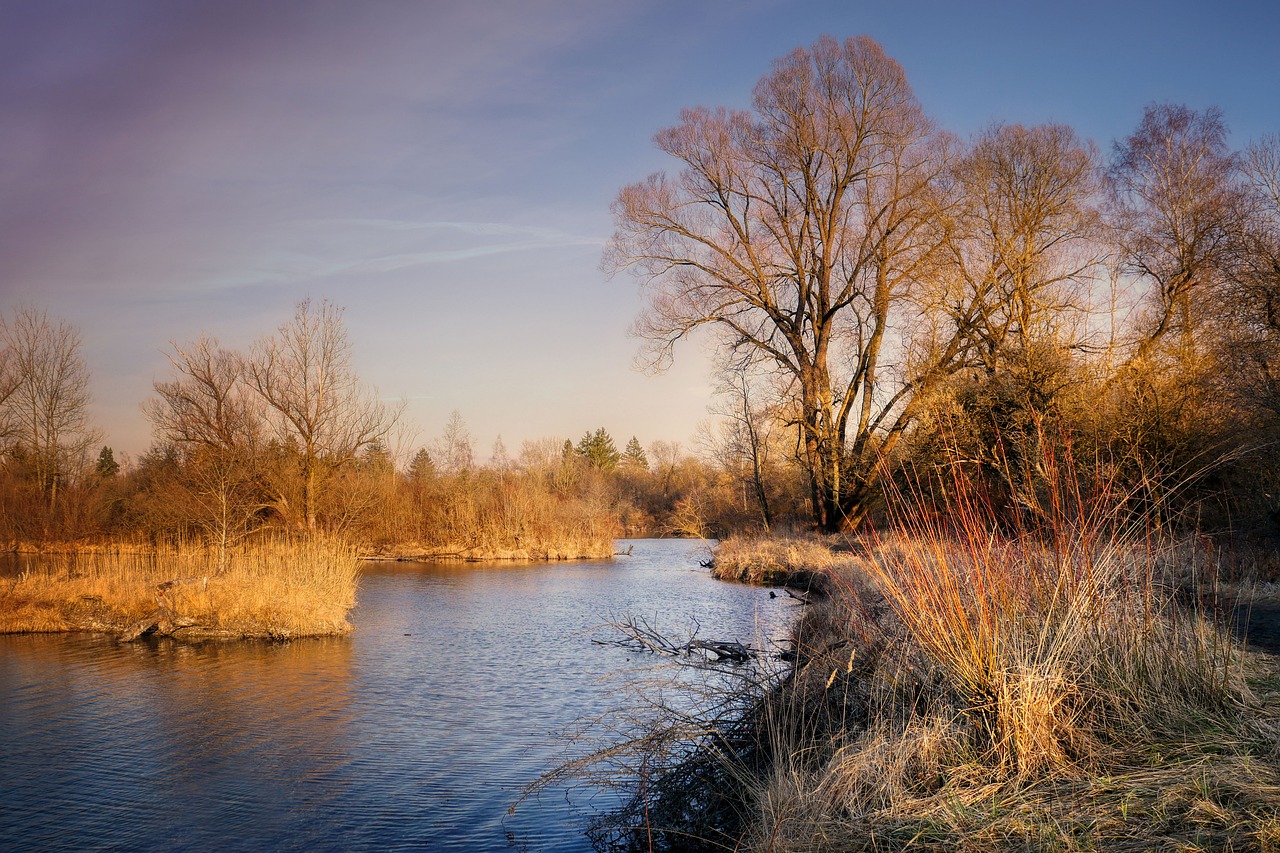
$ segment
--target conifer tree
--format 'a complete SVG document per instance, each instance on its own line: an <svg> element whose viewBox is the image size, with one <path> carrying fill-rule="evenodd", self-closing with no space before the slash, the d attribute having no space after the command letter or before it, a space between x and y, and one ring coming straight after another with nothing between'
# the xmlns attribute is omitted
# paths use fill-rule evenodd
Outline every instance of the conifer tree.
<svg viewBox="0 0 1280 853"><path fill-rule="evenodd" d="M622 460L622 464L626 467L649 470L649 465L646 453L636 437L632 436L625 448Z"/></svg>
<svg viewBox="0 0 1280 853"><path fill-rule="evenodd" d="M415 483L422 483L432 480L436 475L436 467L429 451L425 448L420 448L412 459L408 471L408 478Z"/></svg>
<svg viewBox="0 0 1280 853"><path fill-rule="evenodd" d="M621 457L612 438L602 426L593 433L585 432L575 451L586 460L588 464L597 469L606 471L616 469Z"/></svg>
<svg viewBox="0 0 1280 853"><path fill-rule="evenodd" d="M101 450L95 466L95 472L98 477L102 479L109 479L119 473L120 467L114 457L112 449L105 445Z"/></svg>

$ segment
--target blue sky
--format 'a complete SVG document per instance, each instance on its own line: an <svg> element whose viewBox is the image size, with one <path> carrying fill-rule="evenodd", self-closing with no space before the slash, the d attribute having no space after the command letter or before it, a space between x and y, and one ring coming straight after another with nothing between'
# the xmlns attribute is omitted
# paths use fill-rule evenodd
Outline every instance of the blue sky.
<svg viewBox="0 0 1280 853"><path fill-rule="evenodd" d="M600 251L612 229L608 206L620 187L668 165L651 145L652 135L696 104L743 106L773 59L820 36L869 34L902 64L926 111L945 128L966 136L993 122L1066 121L1105 150L1135 126L1145 105L1157 100L1223 108L1237 144L1280 129L1280 4L1268 2L766 2L762 0L475 2L0 1L0 309L31 302L81 327L93 378L94 416L112 447L136 455L151 439L139 405L168 373L165 349L207 332L236 347L272 331L304 296L344 305L358 369L386 398L408 398L407 418L425 444L457 408L471 428L482 458L498 433L514 453L524 438L579 435L602 425L619 439L689 441L710 400L707 361L696 342L684 347L668 375L648 376L631 368L638 344L626 332L640 305L636 281L599 272Z"/></svg>

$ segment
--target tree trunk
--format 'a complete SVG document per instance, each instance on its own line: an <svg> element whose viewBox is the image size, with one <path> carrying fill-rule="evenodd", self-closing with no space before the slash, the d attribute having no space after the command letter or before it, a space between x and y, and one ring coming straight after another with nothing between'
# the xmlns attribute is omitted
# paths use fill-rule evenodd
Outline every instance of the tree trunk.
<svg viewBox="0 0 1280 853"><path fill-rule="evenodd" d="M314 533L317 527L316 506L316 484L317 480L316 463L314 459L308 457L305 462L305 468L303 490L304 513L308 530Z"/></svg>

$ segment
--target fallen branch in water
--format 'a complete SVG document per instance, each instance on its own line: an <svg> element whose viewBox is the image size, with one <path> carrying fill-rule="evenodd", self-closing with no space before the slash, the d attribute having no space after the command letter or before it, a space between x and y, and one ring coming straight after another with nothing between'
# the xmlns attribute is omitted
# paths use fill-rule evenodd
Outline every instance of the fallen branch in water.
<svg viewBox="0 0 1280 853"><path fill-rule="evenodd" d="M131 642L152 633L162 636L169 636L181 629L197 627L204 627L194 620L184 617L179 617L161 610L157 609L131 625L122 632L118 638L120 642Z"/></svg>
<svg viewBox="0 0 1280 853"><path fill-rule="evenodd" d="M623 621L611 623L607 626L620 633L623 637L612 639L593 639L594 644L611 645L674 657L691 657L696 653L710 653L713 662L744 663L761 658L761 651L736 641L701 640L696 636L700 627L696 622L693 633L683 642L673 640L663 635L642 618L630 616Z"/></svg>

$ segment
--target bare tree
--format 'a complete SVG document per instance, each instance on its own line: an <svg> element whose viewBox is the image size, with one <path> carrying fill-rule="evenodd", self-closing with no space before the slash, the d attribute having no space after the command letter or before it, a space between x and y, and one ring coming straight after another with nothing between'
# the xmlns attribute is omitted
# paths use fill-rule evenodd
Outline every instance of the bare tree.
<svg viewBox="0 0 1280 853"><path fill-rule="evenodd" d="M651 464L651 470L657 480L661 482L662 496L664 503L669 502L672 496L676 472L686 457L679 442L669 442L662 440L658 440L649 445L648 454Z"/></svg>
<svg viewBox="0 0 1280 853"><path fill-rule="evenodd" d="M6 403L17 389L20 382L20 377L17 370L16 355L6 340L0 340L0 443L9 439L14 428L11 415ZM4 319L0 318L0 324Z"/></svg>
<svg viewBox="0 0 1280 853"><path fill-rule="evenodd" d="M173 354L167 356L178 377L173 381L153 383L157 397L143 404L144 411L165 439L179 445L201 445L229 450L241 446L255 446L261 438L262 416L258 398L244 382L241 356L221 348L216 340L202 336L197 342L184 348L173 342Z"/></svg>
<svg viewBox="0 0 1280 853"><path fill-rule="evenodd" d="M318 494L328 473L352 462L363 448L386 437L400 415L400 408L388 406L377 398L376 392L361 383L351 366L351 349L340 308L324 300L317 307L308 299L299 303L292 320L280 326L276 335L255 344L245 364L246 378L272 412L281 441L296 441L301 455L304 516L308 529L316 530Z"/></svg>
<svg viewBox="0 0 1280 853"><path fill-rule="evenodd" d="M1269 222L1272 228L1280 228L1280 135L1273 134L1250 146L1246 152L1245 171L1257 195L1257 201L1261 208L1263 217Z"/></svg>
<svg viewBox="0 0 1280 853"><path fill-rule="evenodd" d="M1234 397L1250 406L1258 406L1280 416L1280 136L1270 136L1250 146L1242 157L1242 169L1247 195L1247 216L1239 233L1224 299L1217 307L1222 313L1221 327L1217 331L1222 383Z"/></svg>
<svg viewBox="0 0 1280 853"><path fill-rule="evenodd" d="M1090 281L1101 260L1097 240L1095 197L1100 188L1095 150L1066 125L996 126L980 135L955 167L960 202L947 248L955 280L963 292L949 297L949 304L982 306L971 325L977 360L989 374L1008 363L1010 359L1029 359L1040 342L1058 339L1071 314L1083 310L1076 292Z"/></svg>
<svg viewBox="0 0 1280 853"><path fill-rule="evenodd" d="M433 456L446 474L457 475L471 470L474 466L474 454L472 437L466 424L459 411L453 410L450 415L441 438L435 442Z"/></svg>
<svg viewBox="0 0 1280 853"><path fill-rule="evenodd" d="M241 356L221 348L216 340L204 337L185 348L175 343L169 359L177 375L173 381L154 383L156 397L144 403L143 408L161 439L179 448L183 455L182 477L199 515L196 521L217 544L222 554L248 531L252 519L262 503L259 453L265 423L260 399L244 381Z"/></svg>
<svg viewBox="0 0 1280 853"><path fill-rule="evenodd" d="M950 290L938 303L947 306L957 326L967 322L974 368L959 389L958 401L968 417L964 431L979 444L968 448L1017 496L1034 480L1033 461L1045 458L1038 445L1044 436L1041 421L1050 415L1070 379L1071 350L1080 344L1088 315L1087 289L1102 266L1096 203L1101 189L1096 152L1066 125L997 125L980 134L956 164L954 172L958 202L949 234L945 274L940 278Z"/></svg>
<svg viewBox="0 0 1280 853"><path fill-rule="evenodd" d="M528 473L549 478L553 474L561 462L564 440L557 437L543 437L538 439L526 440L522 442L519 457L519 467Z"/></svg>
<svg viewBox="0 0 1280 853"><path fill-rule="evenodd" d="M939 315L938 286L922 287L934 273L953 201L948 173L952 148L923 115L899 66L867 36L840 42L827 37L778 61L756 87L753 111L686 109L679 124L658 134L657 145L684 164L676 178L658 175L623 189L614 205L617 227L605 264L613 269L632 268L646 279L651 301L636 330L650 341L651 364L664 367L676 342L703 325L718 329L732 349L773 363L786 378L801 436L800 457L808 475L815 525L830 531L862 521L878 483L881 457L895 446L916 415L916 399L968 358L970 326L986 310L971 303L950 306L951 316Z"/></svg>
<svg viewBox="0 0 1280 853"><path fill-rule="evenodd" d="M709 410L721 418L718 431L709 429L706 439L708 452L727 470L741 473L743 481L748 484L766 534L774 525L774 513L769 499L767 474L774 429L780 419L757 402L762 393L756 386L760 378L754 375L750 364L734 362L721 367L717 394L720 402Z"/></svg>
<svg viewBox="0 0 1280 853"><path fill-rule="evenodd" d="M0 318L0 339L4 343L6 367L9 371L8 392L4 402L10 436L9 451L22 454L30 466L38 486L47 497L49 511L56 509L60 487L84 462L85 454L98 438L88 422L89 372L80 354L81 340L78 330L64 322L51 320L45 311L26 305L17 309L10 318Z"/></svg>
<svg viewBox="0 0 1280 853"><path fill-rule="evenodd" d="M1238 272L1238 278L1250 284L1259 310L1255 323L1260 323L1273 333L1280 333L1280 136L1272 135L1249 147L1244 167L1251 193L1250 216L1245 228L1242 267Z"/></svg>
<svg viewBox="0 0 1280 853"><path fill-rule="evenodd" d="M1229 264L1244 210L1237 158L1227 147L1227 129L1220 111L1213 107L1200 113L1181 105L1158 104L1147 107L1136 132L1117 144L1108 174L1111 209L1123 269L1148 284L1148 315L1134 354L1138 360L1147 356L1171 333L1176 333L1178 346L1185 358L1192 354L1210 292L1218 287Z"/></svg>

